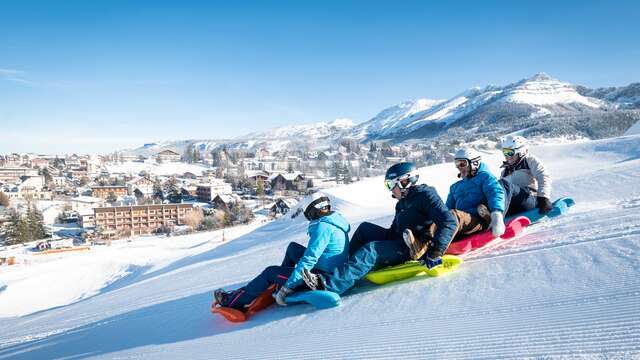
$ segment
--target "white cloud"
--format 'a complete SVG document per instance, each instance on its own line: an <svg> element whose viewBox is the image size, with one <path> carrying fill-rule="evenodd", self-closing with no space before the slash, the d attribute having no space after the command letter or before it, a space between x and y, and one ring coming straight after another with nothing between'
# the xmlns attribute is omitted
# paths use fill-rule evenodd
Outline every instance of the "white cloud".
<svg viewBox="0 0 640 360"><path fill-rule="evenodd" d="M24 74L25 76L25 72L20 70L0 68L0 78L10 81L29 85L33 85L34 83L32 81L25 79Z"/></svg>

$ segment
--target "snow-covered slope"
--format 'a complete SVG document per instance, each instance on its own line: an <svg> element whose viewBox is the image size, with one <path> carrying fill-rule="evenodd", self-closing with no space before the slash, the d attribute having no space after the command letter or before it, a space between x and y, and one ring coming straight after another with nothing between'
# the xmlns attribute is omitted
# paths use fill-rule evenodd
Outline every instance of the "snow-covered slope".
<svg viewBox="0 0 640 360"><path fill-rule="evenodd" d="M354 359L391 358L474 358L639 358L640 354L640 192L640 135L571 144L550 144L532 147L532 151L546 162L554 178L554 197L572 195L578 203L568 215L530 227L522 237L483 253L468 257L459 271L443 278L422 278L381 287L363 286L343 296L343 307L320 311L304 305L268 309L243 324L231 324L209 313L212 290L218 287L239 287L266 266L278 263L289 240L305 243L305 223L301 218L276 220L221 246L193 250L168 261L149 261L150 268L129 273L80 301L19 317L4 318L0 330L0 358L24 359L57 358L186 358L190 359L281 358ZM394 202L377 178L329 190L337 206L355 226L364 220L387 226L390 222ZM420 170L422 180L435 186L444 197L450 183L456 180L453 164L442 164ZM0 301L21 283L20 269L0 270ZM64 292L75 278L64 271L67 267L63 261L48 271L68 274L44 285L50 293ZM485 159L495 171L501 158L497 153L485 153ZM24 286L24 297L35 296ZM149 245L148 253L161 251ZM181 239L170 238L157 241L169 242ZM41 308L12 312L27 313ZM81 276L83 269L78 269L74 276Z"/></svg>
<svg viewBox="0 0 640 360"><path fill-rule="evenodd" d="M627 86L590 89L585 87L577 86L576 89L582 95L605 100L613 104L615 107L623 109L629 108L630 109L636 109L640 107L640 83L635 82Z"/></svg>
<svg viewBox="0 0 640 360"><path fill-rule="evenodd" d="M408 101L386 108L370 120L355 127L352 131L352 136L358 139L374 138L379 137L384 137L397 131L397 129L406 126L413 116L425 111L442 102L442 100L420 99L412 101Z"/></svg>
<svg viewBox="0 0 640 360"><path fill-rule="evenodd" d="M638 122L637 122L624 134L627 135L640 135L640 121Z"/></svg>
<svg viewBox="0 0 640 360"><path fill-rule="evenodd" d="M338 135L354 127L353 121L345 118L346 119L337 119L331 122L320 122L312 124L296 125L281 127L269 130L265 132L257 133L252 133L241 137L238 139L264 140L267 139L287 139L303 137L317 138L321 138Z"/></svg>

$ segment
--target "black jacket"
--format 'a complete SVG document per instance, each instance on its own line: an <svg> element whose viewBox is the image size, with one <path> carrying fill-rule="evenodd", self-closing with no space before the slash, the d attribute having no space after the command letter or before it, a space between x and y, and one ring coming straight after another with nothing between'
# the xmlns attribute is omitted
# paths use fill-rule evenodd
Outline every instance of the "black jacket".
<svg viewBox="0 0 640 360"><path fill-rule="evenodd" d="M404 229L411 229L414 234L419 237L423 237L432 223L436 223L436 229L432 239L434 243L440 251L444 252L451 241L457 225L456 220L454 216L445 205L440 197L434 188L423 184L411 187L405 197L398 201L395 208L395 216L390 231L394 232L396 236L401 236Z"/></svg>

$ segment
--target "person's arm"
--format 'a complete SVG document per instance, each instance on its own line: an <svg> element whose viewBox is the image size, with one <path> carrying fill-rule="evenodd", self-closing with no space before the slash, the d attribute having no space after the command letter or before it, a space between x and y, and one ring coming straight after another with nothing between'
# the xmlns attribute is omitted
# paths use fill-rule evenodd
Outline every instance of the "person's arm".
<svg viewBox="0 0 640 360"><path fill-rule="evenodd" d="M537 181L537 197L543 197L549 199L551 198L551 190L552 182L551 177L548 171L541 161L534 157L532 155L526 159L529 165L532 175Z"/></svg>
<svg viewBox="0 0 640 360"><path fill-rule="evenodd" d="M446 203L446 207L449 209L455 209L455 199L453 193L455 184L450 186L449 193L447 197Z"/></svg>
<svg viewBox="0 0 640 360"><path fill-rule="evenodd" d="M455 235L455 231L457 226L457 222L454 216L444 203L438 194L433 191L429 191L424 195L422 206L426 211L428 217L432 219L436 226L433 241L436 247L435 249L431 250L433 255L433 251L437 251L440 252L440 256L444 253Z"/></svg>
<svg viewBox="0 0 640 360"><path fill-rule="evenodd" d="M316 224L312 224L313 228L309 231L310 239L307 248L295 267L289 278L285 284L286 288L293 289L302 283L302 270L306 269L310 271L316 264L319 258L324 252L332 236L332 232L329 225L325 223L319 222Z"/></svg>
<svg viewBox="0 0 640 360"><path fill-rule="evenodd" d="M499 211L504 214L505 210L505 193L503 188L494 176L486 172L482 184L482 191L487 199L487 203L488 207L491 212Z"/></svg>

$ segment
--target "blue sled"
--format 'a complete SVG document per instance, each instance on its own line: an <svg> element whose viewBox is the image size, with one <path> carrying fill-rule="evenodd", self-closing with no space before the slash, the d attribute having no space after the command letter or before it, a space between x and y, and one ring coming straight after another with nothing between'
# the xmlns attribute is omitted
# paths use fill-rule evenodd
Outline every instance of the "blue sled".
<svg viewBox="0 0 640 360"><path fill-rule="evenodd" d="M575 202L572 198L568 197L563 197L554 201L552 210L548 213L544 215L539 213L539 210L536 208L517 214L510 216L505 219L505 223L514 218L518 216L524 216L528 218L532 222L530 223L535 223L545 218L551 218L556 217L563 214L567 212L569 207L574 206Z"/></svg>
<svg viewBox="0 0 640 360"><path fill-rule="evenodd" d="M303 303L307 303L312 305L319 309L323 309L335 307L341 305L341 297L336 293L328 291L316 290L309 290L311 291L297 292L292 294L285 297L285 302L288 304Z"/></svg>

